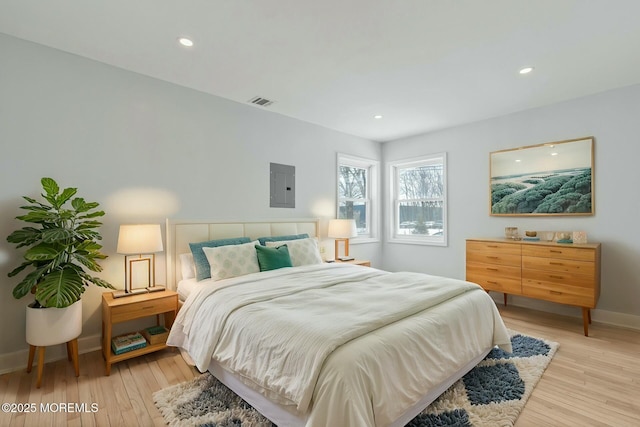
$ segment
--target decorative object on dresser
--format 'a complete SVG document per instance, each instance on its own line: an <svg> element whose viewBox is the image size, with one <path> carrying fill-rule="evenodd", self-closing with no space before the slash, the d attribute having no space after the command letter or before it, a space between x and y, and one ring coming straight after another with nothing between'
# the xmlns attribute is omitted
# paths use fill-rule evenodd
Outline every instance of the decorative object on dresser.
<svg viewBox="0 0 640 427"><path fill-rule="evenodd" d="M514 241L505 239L466 239L466 280L477 283L482 286L485 290L503 292L505 306L507 302L507 294L518 295L575 306L582 308L584 335L588 337L588 326L591 321L590 309L595 308L600 294L600 244L569 245L551 242Z"/></svg>
<svg viewBox="0 0 640 427"><path fill-rule="evenodd" d="M518 229L517 227L509 226L510 227L505 227L505 237L508 239L517 240L520 238Z"/></svg>
<svg viewBox="0 0 640 427"><path fill-rule="evenodd" d="M499 216L594 215L593 173L594 159L593 155L594 137L582 138L542 144L498 151L490 153L490 215Z"/></svg>
<svg viewBox="0 0 640 427"><path fill-rule="evenodd" d="M139 294L124 298L114 298L113 293L108 292L102 293L102 350L105 361L105 375L110 375L112 364L138 356L167 348L166 343L166 334L161 337L165 339L151 340L145 345L134 348L130 347L121 352L112 348L112 332L113 324L155 315L158 326L160 326L160 314L164 316L164 329L169 330L174 322L178 307L178 294L173 291L165 290L163 291Z"/></svg>
<svg viewBox="0 0 640 427"><path fill-rule="evenodd" d="M114 292L114 298L153 291L165 290L163 286L156 286L155 279L155 253L163 251L161 229L159 224L136 224L134 225L120 225L117 247L117 253L125 255L124 260L125 287L124 291L120 291Z"/></svg>
<svg viewBox="0 0 640 427"><path fill-rule="evenodd" d="M335 260L349 261L354 259L349 256L349 238L356 237L357 235L357 229L355 220L351 219L333 219L329 221L328 234L328 238L335 238ZM343 257L339 255L339 244L340 240L344 242L345 253Z"/></svg>
<svg viewBox="0 0 640 427"><path fill-rule="evenodd" d="M572 235L572 237L573 243L578 244L586 244L587 242L587 235L585 231L574 231Z"/></svg>
<svg viewBox="0 0 640 427"><path fill-rule="evenodd" d="M102 238L97 230L101 224L97 219L105 213L95 209L100 205L96 202L88 202L80 197L75 197L78 188L60 188L55 180L46 177L41 179L43 202L24 196L29 205L20 207L28 212L16 218L30 224L13 232L7 238L8 242L16 244L17 248L28 247L24 254L24 261L7 275L12 278L29 268L33 269L13 289L14 298L19 299L30 293L34 294L36 300L26 307L26 341L30 345L27 372L31 371L36 348L38 348L38 371L36 387L41 385L46 346L66 343L69 360L73 361L76 377L79 373L77 337L82 333L82 308L81 295L90 284L108 288L113 288L108 282L87 273L86 269L95 272L103 271L98 261L107 258L100 251L102 247L98 242Z"/></svg>

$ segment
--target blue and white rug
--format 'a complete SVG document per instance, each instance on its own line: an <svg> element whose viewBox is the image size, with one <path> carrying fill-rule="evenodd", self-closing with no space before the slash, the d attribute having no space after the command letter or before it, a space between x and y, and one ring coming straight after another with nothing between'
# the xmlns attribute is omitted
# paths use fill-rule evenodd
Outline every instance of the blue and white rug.
<svg viewBox="0 0 640 427"><path fill-rule="evenodd" d="M558 343L514 333L511 338L514 353L507 353L497 348L493 349L484 360L453 385L426 409L409 423L406 427L431 427L435 426L478 427L513 426L532 391L558 348ZM214 427L273 427L271 423L208 373L187 382L169 387L153 394L154 401L168 424L175 427L197 426Z"/></svg>

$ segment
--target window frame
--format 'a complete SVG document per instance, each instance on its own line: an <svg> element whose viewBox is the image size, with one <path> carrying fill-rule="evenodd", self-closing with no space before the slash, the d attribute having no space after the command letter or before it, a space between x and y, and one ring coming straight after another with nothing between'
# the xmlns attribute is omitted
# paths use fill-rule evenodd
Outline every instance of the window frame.
<svg viewBox="0 0 640 427"><path fill-rule="evenodd" d="M366 204L366 213L367 217L368 233L359 233L357 237L350 239L350 243L354 244L361 243L375 242L379 241L379 223L380 225L379 202L380 197L379 186L380 177L379 172L379 161L357 156L350 155L342 153L337 153L336 172L336 218L340 218L340 202L348 200L340 197L340 167L343 166L367 169L367 176L366 193L368 197L362 199L347 199L349 200L363 200Z"/></svg>
<svg viewBox="0 0 640 427"><path fill-rule="evenodd" d="M447 152L433 154L394 161L388 163L389 183L388 223L389 229L388 238L388 242L395 243L437 246L448 246L448 235L447 194L448 190L447 177ZM443 169L442 176L443 183L442 202L442 216L443 230L441 236L412 235L404 235L397 232L399 225L399 210L400 202L405 201L398 199L399 191L398 189L399 183L398 179L400 170L415 168L428 165L433 165L434 163L441 164ZM441 200L436 198L431 200Z"/></svg>

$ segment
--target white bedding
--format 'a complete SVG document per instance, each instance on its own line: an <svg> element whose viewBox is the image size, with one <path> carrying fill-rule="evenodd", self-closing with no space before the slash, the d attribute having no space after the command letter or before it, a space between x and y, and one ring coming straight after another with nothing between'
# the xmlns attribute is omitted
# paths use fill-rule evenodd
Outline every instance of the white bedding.
<svg viewBox="0 0 640 427"><path fill-rule="evenodd" d="M178 281L177 290L180 301L185 301L192 292L195 289L201 285L194 277L189 279L184 279L179 282Z"/></svg>
<svg viewBox="0 0 640 427"><path fill-rule="evenodd" d="M462 281L413 273L391 273L344 264L321 264L265 272L217 282L201 282L186 301L175 322L167 343L185 348L201 370L205 370L212 358L246 384L299 414L307 414L307 426L335 425L382 426L390 424L431 389L490 346L499 345L510 351L509 336L493 302L479 286Z"/></svg>

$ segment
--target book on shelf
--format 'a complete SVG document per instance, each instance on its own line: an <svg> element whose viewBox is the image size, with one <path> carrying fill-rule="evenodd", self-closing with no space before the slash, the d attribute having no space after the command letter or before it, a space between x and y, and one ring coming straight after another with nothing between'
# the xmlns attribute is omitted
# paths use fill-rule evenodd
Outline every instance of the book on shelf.
<svg viewBox="0 0 640 427"><path fill-rule="evenodd" d="M146 347L147 342L143 336L138 332L128 334L119 336L113 338L111 344L113 352L117 355L123 353L141 348Z"/></svg>

